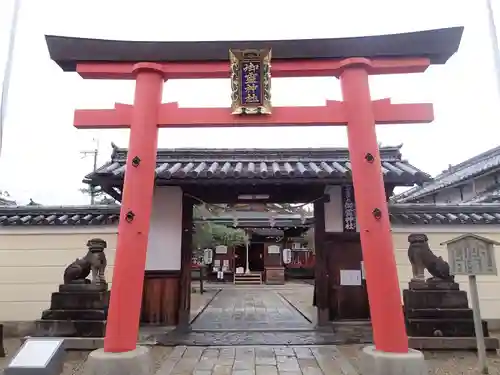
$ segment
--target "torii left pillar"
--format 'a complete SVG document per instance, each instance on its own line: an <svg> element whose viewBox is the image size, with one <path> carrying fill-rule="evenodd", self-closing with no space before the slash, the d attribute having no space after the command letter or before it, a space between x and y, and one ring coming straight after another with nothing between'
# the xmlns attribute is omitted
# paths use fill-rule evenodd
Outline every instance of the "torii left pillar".
<svg viewBox="0 0 500 375"><path fill-rule="evenodd" d="M122 205L118 229L117 251L115 260L113 282L104 343L104 351L117 353L135 350L140 319L140 309L129 307L141 305L142 292L154 187L158 133L158 118L165 78L161 66L151 63L139 63L134 66L134 71L136 84L134 102L131 118L129 148L127 158Z"/></svg>

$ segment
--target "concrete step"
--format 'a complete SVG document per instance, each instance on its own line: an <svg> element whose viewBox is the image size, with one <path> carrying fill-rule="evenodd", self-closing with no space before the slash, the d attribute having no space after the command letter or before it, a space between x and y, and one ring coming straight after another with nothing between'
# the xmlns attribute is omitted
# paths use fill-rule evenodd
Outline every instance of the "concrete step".
<svg viewBox="0 0 500 375"><path fill-rule="evenodd" d="M250 273L248 274L235 274L234 277L234 284L241 285L261 285L262 283L262 274L260 273Z"/></svg>

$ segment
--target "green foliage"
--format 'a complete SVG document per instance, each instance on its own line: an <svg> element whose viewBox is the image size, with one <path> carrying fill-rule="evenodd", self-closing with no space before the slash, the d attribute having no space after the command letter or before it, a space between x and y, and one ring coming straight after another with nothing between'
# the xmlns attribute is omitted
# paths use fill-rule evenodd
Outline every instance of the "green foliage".
<svg viewBox="0 0 500 375"><path fill-rule="evenodd" d="M207 248L212 248L218 245L233 246L241 245L245 243L247 239L245 231L241 229L237 229L207 221L205 222L199 222L194 224L193 243L193 249L195 250ZM197 218L209 217L213 214L209 208L202 206L194 206L194 217Z"/></svg>
<svg viewBox="0 0 500 375"><path fill-rule="evenodd" d="M246 235L244 231L240 229L231 228L226 226L209 222L203 222L194 224L193 243L193 248L196 249L212 248L218 245L235 246L244 244L246 240Z"/></svg>

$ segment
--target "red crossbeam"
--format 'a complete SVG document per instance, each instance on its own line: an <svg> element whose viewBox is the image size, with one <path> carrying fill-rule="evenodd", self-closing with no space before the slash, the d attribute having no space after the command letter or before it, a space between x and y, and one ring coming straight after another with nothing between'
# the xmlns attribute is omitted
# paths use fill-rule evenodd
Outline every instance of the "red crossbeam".
<svg viewBox="0 0 500 375"><path fill-rule="evenodd" d="M347 125L347 119L343 102L328 100L325 106L307 107L274 107L272 115L253 116L249 115L245 116L232 115L230 108L179 108L178 103L170 103L162 104L160 108L158 127L163 128L225 127L266 127L289 126L318 126ZM432 104L423 103L419 104L392 104L389 98L373 101L373 108L377 124L428 123L434 120ZM74 126L81 129L109 128L107 129L128 128L131 124L132 106L116 103L114 109L84 110L76 110L74 117Z"/></svg>
<svg viewBox="0 0 500 375"><path fill-rule="evenodd" d="M341 60L272 60L272 78L338 76L344 67L350 64L352 59L345 59ZM158 63L166 79L218 79L231 77L228 60L220 62L184 63L166 62ZM424 72L431 64L428 58L389 59L378 59L366 60L367 71L371 74L395 74ZM81 77L88 79L135 79L135 63L92 63L78 63L77 70ZM356 61L362 60L356 57Z"/></svg>

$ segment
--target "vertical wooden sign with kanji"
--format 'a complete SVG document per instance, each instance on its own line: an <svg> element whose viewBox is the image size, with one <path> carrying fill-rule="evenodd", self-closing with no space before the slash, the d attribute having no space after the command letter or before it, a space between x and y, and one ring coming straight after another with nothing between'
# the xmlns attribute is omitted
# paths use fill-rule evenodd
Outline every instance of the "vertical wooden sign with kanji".
<svg viewBox="0 0 500 375"><path fill-rule="evenodd" d="M341 190L342 194L343 223L343 232L357 232L356 212L354 192L354 187L351 185L344 185Z"/></svg>

